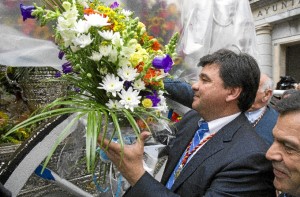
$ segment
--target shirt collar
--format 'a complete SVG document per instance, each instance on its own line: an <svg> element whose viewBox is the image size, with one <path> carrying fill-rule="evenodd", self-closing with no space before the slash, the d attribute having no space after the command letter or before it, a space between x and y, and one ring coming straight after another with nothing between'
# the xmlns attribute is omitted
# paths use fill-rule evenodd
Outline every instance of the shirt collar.
<svg viewBox="0 0 300 197"><path fill-rule="evenodd" d="M213 120L208 122L209 132L210 134L214 134L216 133L223 127L233 120L241 114L241 112L240 112L233 114L229 116L224 117ZM202 117L198 122L199 128L201 124L201 121L203 121Z"/></svg>

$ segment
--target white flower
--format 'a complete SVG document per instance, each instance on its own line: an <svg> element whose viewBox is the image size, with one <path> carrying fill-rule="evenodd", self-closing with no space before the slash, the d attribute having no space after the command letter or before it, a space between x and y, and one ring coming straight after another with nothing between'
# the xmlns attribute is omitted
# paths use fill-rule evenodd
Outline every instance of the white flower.
<svg viewBox="0 0 300 197"><path fill-rule="evenodd" d="M88 45L92 43L93 39L92 40L90 34L87 35L83 34L78 36L73 40L74 45L81 46L79 47L84 48Z"/></svg>
<svg viewBox="0 0 300 197"><path fill-rule="evenodd" d="M117 60L118 56L118 51L116 49L112 49L110 53L109 52L109 56L108 60L113 63L117 63L116 62L118 59Z"/></svg>
<svg viewBox="0 0 300 197"><path fill-rule="evenodd" d="M121 99L120 102L126 109L131 109L129 110L134 111L134 108L137 107L140 102L141 96L139 96L139 91L131 89L133 88L131 86L127 91L123 89L120 94L119 92L118 94Z"/></svg>
<svg viewBox="0 0 300 197"><path fill-rule="evenodd" d="M119 76L125 81L131 81L135 80L135 78L139 75L137 71L137 70L130 66L124 65L122 67L117 70L118 76Z"/></svg>
<svg viewBox="0 0 300 197"><path fill-rule="evenodd" d="M98 87L97 88L106 90L107 92L111 92L114 97L116 97L116 92L120 91L121 89L122 91L123 86L123 82L119 80L119 77L117 77L112 74L107 74L103 80L103 83L98 83L101 85Z"/></svg>
<svg viewBox="0 0 300 197"><path fill-rule="evenodd" d="M140 79L139 79L135 81L133 85L134 89L141 90L145 89L145 83Z"/></svg>
<svg viewBox="0 0 300 197"><path fill-rule="evenodd" d="M64 41L64 45L65 47L69 47L73 42L73 41L76 37L76 33L73 31L68 29L68 30L61 31L60 34L62 37Z"/></svg>
<svg viewBox="0 0 300 197"><path fill-rule="evenodd" d="M123 9L121 13L125 15L127 17L131 16L133 12L132 12L128 10Z"/></svg>
<svg viewBox="0 0 300 197"><path fill-rule="evenodd" d="M122 38L121 37L119 32L115 32L117 33L114 33L112 40L112 44L118 47L124 46L123 45L124 43Z"/></svg>
<svg viewBox="0 0 300 197"><path fill-rule="evenodd" d="M109 18L99 14L91 14L89 15L84 15L84 16L88 23L92 26L99 27L101 27L106 26L111 24L109 23L107 23Z"/></svg>
<svg viewBox="0 0 300 197"><path fill-rule="evenodd" d="M125 65L129 66L133 66L132 65L128 58L122 57L119 56L118 59L119 60L118 63L119 67L121 67Z"/></svg>
<svg viewBox="0 0 300 197"><path fill-rule="evenodd" d="M112 30L108 31L98 31L99 35L105 39L106 40L112 40L114 34Z"/></svg>
<svg viewBox="0 0 300 197"><path fill-rule="evenodd" d="M112 49L112 45L102 46L102 44L99 48L99 52L105 57L109 55L111 53Z"/></svg>
<svg viewBox="0 0 300 197"><path fill-rule="evenodd" d="M89 7L88 4L89 1L87 0L77 0L78 3L82 5L82 6L86 8Z"/></svg>
<svg viewBox="0 0 300 197"><path fill-rule="evenodd" d="M81 33L87 33L90 27L90 25L86 22L88 21L82 20L80 19L76 24L75 22L75 26L74 28L76 32Z"/></svg>
<svg viewBox="0 0 300 197"><path fill-rule="evenodd" d="M101 60L102 56L103 55L99 52L94 51L93 53L92 51L92 56L89 57L90 59L96 61L97 62Z"/></svg>
<svg viewBox="0 0 300 197"><path fill-rule="evenodd" d="M135 48L131 47L129 47L123 46L121 49L119 57L120 56L125 57L129 59L131 54L135 52Z"/></svg>
<svg viewBox="0 0 300 197"><path fill-rule="evenodd" d="M80 48L76 46L70 46L70 47L72 51L73 52L77 52Z"/></svg>
<svg viewBox="0 0 300 197"><path fill-rule="evenodd" d="M158 104L159 110L165 113L168 111L168 107L167 104L166 99L163 95L164 92L160 90L159 92L158 90L158 97L160 100L160 102Z"/></svg>
<svg viewBox="0 0 300 197"><path fill-rule="evenodd" d="M120 102L116 100L111 100L110 98L107 104L106 102L106 106L110 109L119 109L124 107L120 104Z"/></svg>

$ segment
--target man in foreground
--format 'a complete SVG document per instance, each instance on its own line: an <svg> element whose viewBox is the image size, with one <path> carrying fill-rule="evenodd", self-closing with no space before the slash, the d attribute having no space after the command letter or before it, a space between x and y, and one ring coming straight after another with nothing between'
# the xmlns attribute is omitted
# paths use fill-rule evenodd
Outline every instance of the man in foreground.
<svg viewBox="0 0 300 197"><path fill-rule="evenodd" d="M290 196L299 197L300 195L300 93L299 91L292 94L288 97L281 100L277 103L277 108L280 114L277 122L273 130L274 142L267 152L266 156L272 163L274 169L273 171L275 175L274 184L276 189L283 192L279 197L292 197Z"/></svg>
<svg viewBox="0 0 300 197"><path fill-rule="evenodd" d="M103 143L103 149L131 186L124 196L190 196L260 196L264 197L275 196L275 189L272 184L273 176L271 163L266 160L265 156L268 146L257 134L243 113L250 108L255 98L259 83L260 72L256 61L250 56L243 53L239 54L223 49L200 59L199 66L203 67L199 76L199 81L191 86L195 92L192 105L193 110L189 111L174 127L176 138L169 143L170 149L167 164L160 183L143 169L143 151L145 139L149 136L149 132L142 132L139 140L134 145L126 145L122 151L120 144L112 143L99 137L99 144ZM124 155L120 154L123 150Z"/></svg>

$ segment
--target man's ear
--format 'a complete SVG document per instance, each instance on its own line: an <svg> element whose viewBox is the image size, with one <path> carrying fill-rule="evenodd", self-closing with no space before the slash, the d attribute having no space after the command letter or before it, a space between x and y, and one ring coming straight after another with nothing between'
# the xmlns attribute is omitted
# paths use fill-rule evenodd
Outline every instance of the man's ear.
<svg viewBox="0 0 300 197"><path fill-rule="evenodd" d="M227 103L228 102L234 100L236 100L240 95L242 91L242 88L240 87L236 87L232 88L228 88L228 94L226 98Z"/></svg>
<svg viewBox="0 0 300 197"><path fill-rule="evenodd" d="M268 102L271 97L272 97L273 91L270 89L268 89L264 91L264 95L262 99L263 102Z"/></svg>

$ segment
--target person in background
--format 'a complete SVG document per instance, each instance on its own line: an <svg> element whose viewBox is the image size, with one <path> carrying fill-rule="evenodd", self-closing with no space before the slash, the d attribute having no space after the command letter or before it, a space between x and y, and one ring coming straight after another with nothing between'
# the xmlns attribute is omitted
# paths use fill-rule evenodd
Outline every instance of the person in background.
<svg viewBox="0 0 300 197"><path fill-rule="evenodd" d="M258 90L256 94L256 97L254 102L251 107L245 114L252 125L255 129L258 134L270 145L273 143L273 138L272 131L276 123L278 116L278 112L270 105L269 104L273 94L273 87L274 85L272 79L265 74L263 72L260 77L260 82Z"/></svg>
<svg viewBox="0 0 300 197"><path fill-rule="evenodd" d="M291 197L289 196L300 197L300 91L298 91L283 99L279 101L277 105L277 109L279 113L279 117L277 122L273 130L274 139L273 143L269 149L266 154L266 158L272 162L273 167L273 171L275 175L274 184L277 190L283 192L278 196L283 197Z"/></svg>
<svg viewBox="0 0 300 197"><path fill-rule="evenodd" d="M265 74L263 72L260 77L260 81L258 90L256 94L256 97L254 102L250 108L245 114L252 125L255 129L258 134L265 140L268 145L270 145L273 143L273 139L272 130L276 123L278 117L278 113L269 103L272 97L273 87L274 85L272 79ZM191 108L193 93L191 85L178 79L173 80L173 79L168 78L164 80L164 85L167 92L166 97L179 103L186 106Z"/></svg>
<svg viewBox="0 0 300 197"><path fill-rule="evenodd" d="M103 144L102 148L131 186L123 196L135 196L159 197L168 196L246 196L267 197L276 195L272 181L274 177L271 164L265 157L268 146L257 134L247 119L243 112L249 109L254 101L259 84L260 70L254 58L244 53L237 54L229 50L223 49L212 54L202 57L198 65L203 67L199 76L198 82L193 85L194 94L192 108L182 119L171 128L176 131L176 137L168 144L169 148L168 158L161 182L154 179L143 167L144 140L149 136L150 132L142 132L136 143L131 145L125 145L123 150L120 144L114 143L99 136L98 140L99 144Z"/></svg>

